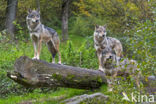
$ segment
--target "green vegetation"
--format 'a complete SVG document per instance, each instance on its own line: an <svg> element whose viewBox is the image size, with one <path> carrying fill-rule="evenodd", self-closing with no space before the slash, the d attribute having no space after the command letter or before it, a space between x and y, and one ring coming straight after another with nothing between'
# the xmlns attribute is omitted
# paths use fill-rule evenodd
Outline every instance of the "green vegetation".
<svg viewBox="0 0 156 104"><path fill-rule="evenodd" d="M38 90L34 90L33 93L26 93L22 94L19 96L10 95L9 97L1 99L0 102L2 104L8 104L8 102L12 102L9 104L14 104L22 102L33 102L37 104L42 103L50 104L51 103L58 103L58 101L66 98L73 97L71 96L82 94L86 92L87 91L74 89L70 89L60 88L62 89L57 89L57 91L50 91L47 93L42 93Z"/></svg>
<svg viewBox="0 0 156 104"><path fill-rule="evenodd" d="M67 65L98 70L98 62L95 50L93 44L93 33L95 24L103 25L107 23L107 30L108 36L114 37L120 40L123 45L124 49L124 57L128 57L130 59L135 59L138 63L138 67L142 73L145 78L150 75L156 75L156 61L155 63L156 55L156 20L156 11L155 7L156 5L155 0L74 0L70 3L69 16L69 40L65 43L61 42L61 46L60 48L62 59L62 63ZM1 0L0 3L0 65L0 104L15 104L23 102L31 102L35 104L56 104L63 100L77 95L86 94L91 94L97 92L101 92L109 96L108 104L112 104L112 102L115 104L132 104L132 102L121 100L123 97L122 93L125 92L128 96L131 96L131 92L135 92L136 91L147 94L144 89L145 86L142 84L140 89L137 89L134 84L135 83L134 79L130 78L126 81L121 80L120 84L116 84L112 92L107 91L108 87L104 84L100 89L92 90L85 90L66 88L53 88L55 89L44 88L38 89L26 88L20 85L9 79L6 75L8 71L13 71L14 61L21 56L25 55L29 57L33 57L33 46L29 36L28 30L26 26L25 20L27 13L28 8L36 8L35 1L29 0L18 0L18 9L17 18L14 22L16 29L15 40L14 42L10 42L9 36L6 32L4 24L5 24L5 12L7 5L7 0ZM40 0L42 22L46 25L55 29L58 33L61 39L61 0L53 0L53 2L46 0ZM40 59L51 63L51 56L45 44L43 46ZM98 82L102 81L99 77ZM74 76L69 76L69 79L73 77ZM86 104L83 101L82 104ZM58 58L55 59L58 61Z"/></svg>
<svg viewBox="0 0 156 104"><path fill-rule="evenodd" d="M33 57L33 48L32 44L30 40L20 41L20 40L16 43L9 44L7 37L0 35L1 42L0 49L0 81L1 79L0 87L0 91L1 95L0 102L2 104L8 104L8 102L13 102L10 104L15 104L19 102L25 102L23 101L30 102L28 101L33 102L37 104L40 102L42 102L46 104L53 102L53 103L57 103L62 100L73 96L88 93L101 92L105 94L110 96L109 102L123 103L127 103L129 102L121 101L122 97L123 97L121 93L125 91L128 96L130 96L131 92L137 91L137 89L133 87L134 85L134 80L132 79L128 81L122 81L121 80L120 85L116 85L112 93L107 91L107 86L103 86L98 90L90 91L74 89L66 88L60 88L53 90L51 90L45 93L45 90L49 90L46 88L43 90L39 89L35 89L35 90L24 88L24 87L20 85L15 83L11 80L6 77L6 73L7 71L11 71L13 70L13 66L16 59L17 58L23 55L30 56L28 57ZM153 34L155 26L155 24L149 21L146 22L142 24L139 24L132 30L128 32L127 37L129 36L129 38L126 38L125 40L127 53L124 53L129 57L137 60L139 64L140 67L145 77L148 71L148 75L155 74L154 65L155 67L154 58L155 56L153 51L155 51L154 46L155 35ZM83 37L71 35L70 37L70 41L61 44L61 51L63 63L66 64L74 66L78 66L86 68L97 69L98 67L97 59L94 47L93 46L93 37ZM43 48L41 54L41 60L45 60L49 62L51 62L51 57L45 44L43 44ZM146 48L145 49L147 53L146 54L142 48ZM144 35L144 38L140 38L142 37L139 35ZM141 48L140 51L137 49ZM132 33L133 33L135 34L133 36ZM128 35L130 34L132 35L130 36ZM148 41L148 43L144 42ZM137 31L139 32L134 32ZM135 44L133 43L136 42ZM149 55L144 55L147 54Z"/></svg>

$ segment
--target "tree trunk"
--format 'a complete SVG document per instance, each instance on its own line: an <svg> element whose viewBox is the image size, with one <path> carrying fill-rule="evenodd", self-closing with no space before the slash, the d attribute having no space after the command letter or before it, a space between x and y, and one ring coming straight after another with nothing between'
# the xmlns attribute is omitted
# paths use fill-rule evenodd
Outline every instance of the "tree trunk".
<svg viewBox="0 0 156 104"><path fill-rule="evenodd" d="M64 65L54 64L39 60L33 60L25 56L23 56L16 60L14 67L15 68L14 73L10 73L8 72L7 76L20 84L21 84L27 87L66 87L70 88L87 89L94 89L98 88L103 84L107 84L107 81L104 74L103 73L99 71L86 69Z"/></svg>
<svg viewBox="0 0 156 104"><path fill-rule="evenodd" d="M40 11L40 0L36 0L36 6L39 11Z"/></svg>
<svg viewBox="0 0 156 104"><path fill-rule="evenodd" d="M6 27L7 31L10 35L11 39L14 39L15 25L14 27L13 21L14 21L16 17L16 13L17 9L18 0L7 0L7 4L6 15Z"/></svg>
<svg viewBox="0 0 156 104"><path fill-rule="evenodd" d="M65 41L68 39L68 18L69 4L70 0L63 0L62 5L62 40Z"/></svg>

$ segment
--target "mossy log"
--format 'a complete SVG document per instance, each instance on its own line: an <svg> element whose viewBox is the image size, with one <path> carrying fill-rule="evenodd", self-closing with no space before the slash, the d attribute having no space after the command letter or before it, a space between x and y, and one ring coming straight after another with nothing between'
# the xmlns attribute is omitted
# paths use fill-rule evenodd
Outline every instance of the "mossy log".
<svg viewBox="0 0 156 104"><path fill-rule="evenodd" d="M105 77L105 74L100 71L97 70L87 69L82 68L56 64L48 63L44 61L40 60L33 60L29 58L26 56L21 56L20 58L16 60L14 67L14 72L10 73L9 71L7 74L7 76L16 82L23 85L27 87L52 87L65 87L69 88L88 89L94 89L98 88L103 84L107 84L107 81Z"/></svg>

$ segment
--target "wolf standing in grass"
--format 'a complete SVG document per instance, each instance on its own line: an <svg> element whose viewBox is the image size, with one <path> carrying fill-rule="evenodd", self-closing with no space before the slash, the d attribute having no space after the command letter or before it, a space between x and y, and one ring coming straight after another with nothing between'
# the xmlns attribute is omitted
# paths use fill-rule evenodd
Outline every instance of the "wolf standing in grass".
<svg viewBox="0 0 156 104"><path fill-rule="evenodd" d="M106 30L106 26L97 26L95 27L94 36L94 46L96 50L98 58L99 64L99 70L103 71L104 72L105 72L105 68L101 66L103 66L103 63L101 59L102 55L102 51L107 47L113 49L115 52L117 57L122 57L122 52L123 50L122 45L120 41L116 39L111 37L107 37L106 34L107 34Z"/></svg>
<svg viewBox="0 0 156 104"><path fill-rule="evenodd" d="M58 52L59 58L59 64L61 64L61 55L59 51L59 47L60 41L57 33L54 29L47 27L42 24L41 25L40 16L39 10L30 10L29 9L28 14L26 18L27 26L29 30L31 39L32 39L34 47L34 55L33 59L39 59L40 55L41 47L42 45L42 41L46 42L47 45L50 52L52 56L52 63L55 63L55 57Z"/></svg>

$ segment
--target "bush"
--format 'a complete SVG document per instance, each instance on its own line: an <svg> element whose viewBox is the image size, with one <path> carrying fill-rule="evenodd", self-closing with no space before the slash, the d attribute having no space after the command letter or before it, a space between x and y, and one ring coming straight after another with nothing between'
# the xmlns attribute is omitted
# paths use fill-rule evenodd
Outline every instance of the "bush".
<svg viewBox="0 0 156 104"><path fill-rule="evenodd" d="M67 64L69 65L82 67L87 68L92 68L97 69L98 63L96 56L95 50L93 46L93 42L91 41L92 37L91 38L89 37L87 38L89 39L84 42L83 43L80 47L81 48L74 47L73 43L70 41L67 42L67 46L65 50L62 53L61 51L62 55L63 62L66 62L63 64Z"/></svg>
<svg viewBox="0 0 156 104"><path fill-rule="evenodd" d="M69 21L74 21L70 25L70 29L72 34L83 36L92 36L94 31L95 27L96 24L100 25L104 25L105 24L105 20L102 18L103 19L99 18L93 16L87 17L79 16L74 18L75 20L75 21L73 19L73 18Z"/></svg>
<svg viewBox="0 0 156 104"><path fill-rule="evenodd" d="M128 30L126 33L128 37L126 40L126 44L128 53L127 55L132 58L138 60L138 61L140 64L140 68L144 73L145 74L156 74L156 72L154 70L156 64L154 59L156 56L155 57L156 49L155 44L156 38L156 34L155 36L156 29L155 31L156 26L155 22L153 22L149 20L145 21L147 22L142 23L138 23L138 25L137 26L132 29L134 30Z"/></svg>

